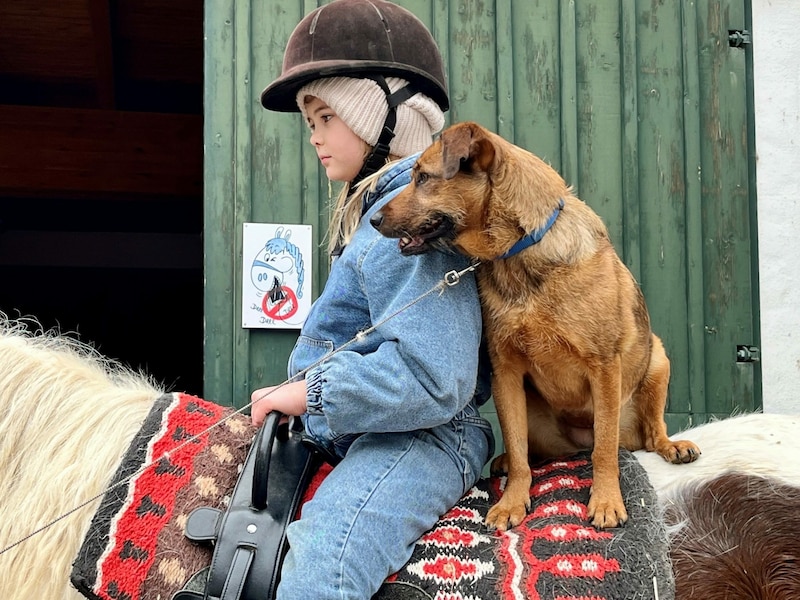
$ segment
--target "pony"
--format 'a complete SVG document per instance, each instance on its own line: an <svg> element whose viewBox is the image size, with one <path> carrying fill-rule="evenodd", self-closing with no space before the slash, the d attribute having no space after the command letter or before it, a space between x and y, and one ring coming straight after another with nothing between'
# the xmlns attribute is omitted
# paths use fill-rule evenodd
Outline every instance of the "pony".
<svg viewBox="0 0 800 600"><path fill-rule="evenodd" d="M71 567L107 486L153 403L168 390L145 373L135 371L100 354L88 344L61 332L43 330L34 319L10 320L0 312L0 547L0 596L7 598L41 598L49 600L80 600L84 597L69 583ZM680 432L681 437L695 442L705 451L697 462L675 466L648 452L635 453L652 483L669 536L677 599L747 597L775 600L800 597L800 586L791 570L800 558L800 551L792 533L800 529L800 466L795 459L800 449L800 417L751 413L702 425Z"/></svg>

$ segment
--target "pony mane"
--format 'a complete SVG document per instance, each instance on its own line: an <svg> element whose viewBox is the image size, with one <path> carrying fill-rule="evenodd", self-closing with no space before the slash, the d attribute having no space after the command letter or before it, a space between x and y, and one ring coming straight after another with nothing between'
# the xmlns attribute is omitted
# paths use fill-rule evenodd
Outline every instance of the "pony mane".
<svg viewBox="0 0 800 600"><path fill-rule="evenodd" d="M103 356L89 345L54 330L45 331L35 319L12 320L0 312L0 478L0 546L2 551L104 491L124 452L155 401L165 390L151 378ZM2 588L11 594L55 600L74 600L83 597L67 585L72 561L99 503L99 498L38 534L35 542L24 541L0 554L0 572L4 573Z"/></svg>

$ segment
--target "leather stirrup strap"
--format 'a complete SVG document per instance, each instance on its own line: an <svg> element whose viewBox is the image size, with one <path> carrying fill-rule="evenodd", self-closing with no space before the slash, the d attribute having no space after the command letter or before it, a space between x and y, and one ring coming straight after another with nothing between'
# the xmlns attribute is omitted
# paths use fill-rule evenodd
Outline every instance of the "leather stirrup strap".
<svg viewBox="0 0 800 600"><path fill-rule="evenodd" d="M252 564L255 551L255 547L249 547L239 546L235 551L231 565L230 565L220 600L238 600L241 598L246 578L249 573Z"/></svg>

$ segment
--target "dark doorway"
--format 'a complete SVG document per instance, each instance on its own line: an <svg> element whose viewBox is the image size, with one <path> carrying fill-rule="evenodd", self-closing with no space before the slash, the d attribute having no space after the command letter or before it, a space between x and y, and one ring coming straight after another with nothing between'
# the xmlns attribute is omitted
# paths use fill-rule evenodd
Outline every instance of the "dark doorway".
<svg viewBox="0 0 800 600"><path fill-rule="evenodd" d="M75 333L105 355L148 373L172 389L201 394L203 343L202 168L203 25L202 2L186 0L6 0L0 4L0 174L0 310L10 317L31 316L45 327Z"/></svg>

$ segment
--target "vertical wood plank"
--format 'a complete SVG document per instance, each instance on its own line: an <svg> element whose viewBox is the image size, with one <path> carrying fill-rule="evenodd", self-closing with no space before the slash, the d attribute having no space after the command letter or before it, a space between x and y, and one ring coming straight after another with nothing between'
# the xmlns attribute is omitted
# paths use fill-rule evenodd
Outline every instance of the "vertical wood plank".
<svg viewBox="0 0 800 600"><path fill-rule="evenodd" d="M513 13L512 0L496 0L495 9L496 65L495 63L496 81L497 123L497 133L510 141L515 139L514 96L514 72Z"/></svg>
<svg viewBox="0 0 800 600"><path fill-rule="evenodd" d="M205 48L204 123L204 220L205 224L204 247L205 280L204 291L205 338L204 353L204 397L225 404L232 404L232 366L234 359L233 336L234 304L233 288L236 284L234 251L235 227L233 206L231 200L234 196L234 175L230 167L234 162L234 138L231 134L233 127L234 97L231 68L234 51L234 0L206 0L204 15Z"/></svg>
<svg viewBox="0 0 800 600"><path fill-rule="evenodd" d="M581 180L581 173L579 161L578 126L578 72L576 9L575 0L569 0L565 2L559 2L559 22L560 26L558 52L560 59L560 99L561 133L560 167L558 169L568 183L576 186L577 194L582 194L579 184Z"/></svg>
<svg viewBox="0 0 800 600"><path fill-rule="evenodd" d="M757 165L755 123L754 58L753 46L743 47L745 68L747 160L748 168L748 196L750 235L750 316L752 320L752 337L754 345L761 347L760 288L758 234L759 227L758 222L757 181L756 177ZM752 369L752 406L759 410L763 409L763 379L762 360L750 365ZM739 17L744 20L744 28L752 34L753 30L752 0L743 0Z"/></svg>
<svg viewBox="0 0 800 600"><path fill-rule="evenodd" d="M562 86L562 56L559 50L559 0L534 0L530 3L512 2L512 47L515 58L513 62L514 142L538 155L562 173L562 119L561 108Z"/></svg>
<svg viewBox="0 0 800 600"><path fill-rule="evenodd" d="M248 403L251 389L250 366L250 331L241 327L242 278L243 256L243 223L252 221L253 207L252 139L249 134L253 121L254 111L251 60L253 45L251 34L252 13L253 5L249 2L237 2L233 13L234 41L231 70L234 95L234 111L232 117L234 136L234 161L233 165L234 183L232 237L235 268L231 276L231 295L233 302L233 321L231 325L233 352L231 391L230 403L238 407Z"/></svg>
<svg viewBox="0 0 800 600"><path fill-rule="evenodd" d="M638 122L639 102L637 23L636 0L620 0L620 39L621 61L620 65L622 114L621 121L621 181L623 229L625 233L622 238L621 249L621 256L637 280L641 281L642 263L639 231L641 226L639 172L639 126Z"/></svg>
<svg viewBox="0 0 800 600"><path fill-rule="evenodd" d="M439 48L445 68L448 85L448 91L451 107L453 102L452 93L452 82L451 49L449 43L450 29L449 6L449 0L433 0L430 4L430 30ZM445 114L446 122L445 127L454 122L452 108Z"/></svg>
<svg viewBox="0 0 800 600"><path fill-rule="evenodd" d="M697 16L695 3L681 4L682 18L682 56L684 91L684 132L686 216L686 237L687 259L686 266L687 354L683 363L688 379L689 394L688 403L681 411L689 416L683 427L694 424L694 414L703 415L707 412L705 397L705 371L704 288L701 173L702 165L700 134L700 88ZM673 402L670 412L680 413L681 409ZM702 422L705 418L701 416L695 419Z"/></svg>

